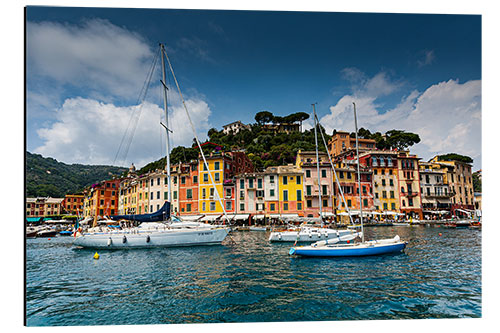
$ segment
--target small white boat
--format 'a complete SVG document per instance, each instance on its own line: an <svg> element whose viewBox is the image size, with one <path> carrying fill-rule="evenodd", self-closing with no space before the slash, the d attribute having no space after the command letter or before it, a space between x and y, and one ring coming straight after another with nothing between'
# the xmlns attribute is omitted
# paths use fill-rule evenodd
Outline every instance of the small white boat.
<svg viewBox="0 0 500 333"><path fill-rule="evenodd" d="M268 227L264 226L250 226L249 229L249 231L267 231L268 229Z"/></svg>
<svg viewBox="0 0 500 333"><path fill-rule="evenodd" d="M395 223L397 222L393 222L392 225L395 226L410 226L410 223L399 222Z"/></svg>
<svg viewBox="0 0 500 333"><path fill-rule="evenodd" d="M303 226L295 230L275 231L271 232L269 237L269 241L274 242L316 242L321 240L332 239L343 236L356 234L355 230L348 229L340 230L324 228L316 227Z"/></svg>

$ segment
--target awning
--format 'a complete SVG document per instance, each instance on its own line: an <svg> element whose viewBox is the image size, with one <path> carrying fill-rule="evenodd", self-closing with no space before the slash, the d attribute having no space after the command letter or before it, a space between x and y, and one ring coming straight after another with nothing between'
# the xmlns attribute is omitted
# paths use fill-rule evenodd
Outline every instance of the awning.
<svg viewBox="0 0 500 333"><path fill-rule="evenodd" d="M297 214L281 214L281 217L284 218L292 218L299 217L299 215Z"/></svg>
<svg viewBox="0 0 500 333"><path fill-rule="evenodd" d="M322 216L324 217L328 217L336 215L335 214L331 212L322 212Z"/></svg>
<svg viewBox="0 0 500 333"><path fill-rule="evenodd" d="M234 220L246 220L248 219L250 214L238 214L234 215Z"/></svg>
<svg viewBox="0 0 500 333"><path fill-rule="evenodd" d="M264 219L265 215L261 214L257 215L252 216L256 219Z"/></svg>
<svg viewBox="0 0 500 333"><path fill-rule="evenodd" d="M201 218L201 221L214 221L218 218L222 216L219 214L217 215L207 215Z"/></svg>
<svg viewBox="0 0 500 333"><path fill-rule="evenodd" d="M272 218L280 218L280 214L270 214L269 217Z"/></svg>
<svg viewBox="0 0 500 333"><path fill-rule="evenodd" d="M39 222L41 217L27 217L26 219L28 223L32 223Z"/></svg>
<svg viewBox="0 0 500 333"><path fill-rule="evenodd" d="M459 211L470 215L472 213L468 211L463 209L456 209L456 211Z"/></svg>
<svg viewBox="0 0 500 333"><path fill-rule="evenodd" d="M203 215L187 215L183 216L180 216L181 219L185 221L198 221L201 217L202 219Z"/></svg>

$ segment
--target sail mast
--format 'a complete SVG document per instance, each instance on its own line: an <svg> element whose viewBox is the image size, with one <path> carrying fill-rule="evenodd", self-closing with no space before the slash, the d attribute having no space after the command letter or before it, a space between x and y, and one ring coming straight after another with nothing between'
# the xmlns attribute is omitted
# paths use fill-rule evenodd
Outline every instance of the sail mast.
<svg viewBox="0 0 500 333"><path fill-rule="evenodd" d="M318 149L317 130L316 114L315 109L315 104L316 103L312 104L313 108L314 120L314 124L315 144L316 151L317 167L318 187L319 212L320 220L321 220L321 224L323 227L322 206L322 198L320 170L320 165Z"/></svg>
<svg viewBox="0 0 500 333"><path fill-rule="evenodd" d="M167 180L167 201L171 203L171 179L170 156L170 148L169 133L170 129L169 128L169 124L167 108L167 92L166 79L165 62L164 58L165 56L165 52L164 45L160 43L161 50L162 54L161 56L162 64L162 76L163 82L162 80L164 95L164 105L165 117L166 139L166 158Z"/></svg>
<svg viewBox="0 0 500 333"><path fill-rule="evenodd" d="M356 106L354 102L353 103L354 109L355 131L356 146L357 162L358 185L359 196L360 214L361 227L362 237L362 242L364 242L363 218L362 203L361 187L360 168L359 152L358 137L357 117L356 114Z"/></svg>

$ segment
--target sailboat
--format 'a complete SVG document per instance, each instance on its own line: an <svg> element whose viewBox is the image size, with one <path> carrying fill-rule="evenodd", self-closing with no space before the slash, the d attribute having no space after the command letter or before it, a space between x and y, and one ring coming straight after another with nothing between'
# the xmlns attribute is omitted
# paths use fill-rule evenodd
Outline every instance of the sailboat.
<svg viewBox="0 0 500 333"><path fill-rule="evenodd" d="M180 221L170 216L171 187L169 145L169 134L167 104L167 88L165 84L165 58L167 61L173 78L176 85L206 168L209 169L207 162L181 92L171 64L163 44L160 44L160 51L162 62L162 81L164 96L164 105L166 124L160 124L165 128L167 141L166 152L167 183L168 189L167 199L162 208L155 212L148 214L111 216L111 220L124 220L140 222L140 226L129 228L93 228L84 233L76 226L75 238L73 243L75 246L102 249L120 249L164 247L221 244L228 234L230 229L225 226L214 226L207 224ZM215 193L218 193L211 172L209 174ZM216 195L228 221L227 215L219 195Z"/></svg>
<svg viewBox="0 0 500 333"><path fill-rule="evenodd" d="M315 242L325 240L331 240L337 242L344 242L350 240L352 240L361 235L361 233L351 229L336 229L324 228L322 209L321 190L320 165L318 149L317 128L317 119L315 111L315 105L313 104L315 142L316 150L316 162L318 182L319 219L321 223L321 227L315 227L304 225L300 226L297 230L275 231L271 232L269 239L270 242L294 242L295 244L299 242ZM326 149L332 168L335 174L335 169L331 160L328 149ZM326 142L323 135L323 141L326 147ZM342 191L341 187L339 185L340 191ZM338 178L335 176L338 183Z"/></svg>
<svg viewBox="0 0 500 333"><path fill-rule="evenodd" d="M361 191L359 191L360 212L361 232L361 242L355 243L340 244L340 239L327 240L319 241L308 246L303 246L293 247L289 250L289 254L292 255L314 257L352 257L378 255L401 252L405 249L407 242L401 240L397 234L394 238L377 240L365 241L363 230L363 217ZM353 102L354 109L355 131L356 144L357 164L358 188L361 188L359 152L356 106Z"/></svg>

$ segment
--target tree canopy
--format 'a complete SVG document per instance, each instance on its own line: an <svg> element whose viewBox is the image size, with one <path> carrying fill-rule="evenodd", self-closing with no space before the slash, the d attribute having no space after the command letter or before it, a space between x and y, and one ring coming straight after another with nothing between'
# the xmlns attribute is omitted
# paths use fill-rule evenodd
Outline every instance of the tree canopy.
<svg viewBox="0 0 500 333"><path fill-rule="evenodd" d="M445 161L458 161L471 164L473 163L473 159L468 156L462 155L455 153L450 153L446 154L440 155L438 157L438 160Z"/></svg>

